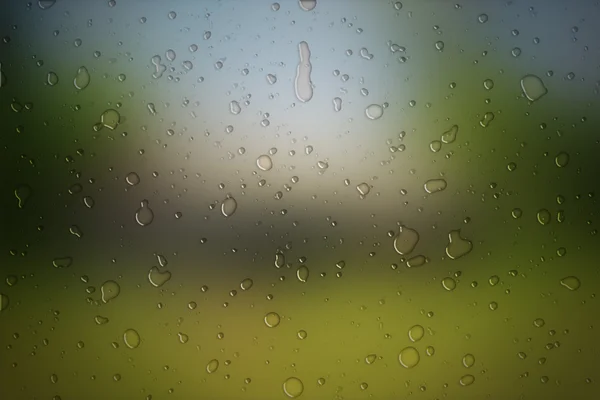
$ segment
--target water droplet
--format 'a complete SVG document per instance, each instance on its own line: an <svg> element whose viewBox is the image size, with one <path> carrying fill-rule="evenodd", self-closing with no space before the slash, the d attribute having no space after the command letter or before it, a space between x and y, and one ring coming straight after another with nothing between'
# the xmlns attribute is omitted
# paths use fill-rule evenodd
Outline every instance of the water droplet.
<svg viewBox="0 0 600 400"><path fill-rule="evenodd" d="M311 53L308 44L302 40L299 45L299 55L300 59L297 68L295 83L295 92L298 99L303 102L309 102L313 96L313 87L311 77L312 66L310 61Z"/></svg>
<svg viewBox="0 0 600 400"><path fill-rule="evenodd" d="M48 72L47 77L47 81L48 85L53 86L57 84L58 84L59 80L58 76L56 73L52 72Z"/></svg>
<svg viewBox="0 0 600 400"><path fill-rule="evenodd" d="M285 264L285 256L283 253L277 252L275 255L275 260L274 264L277 269L282 268Z"/></svg>
<svg viewBox="0 0 600 400"><path fill-rule="evenodd" d="M219 366L219 362L217 359L213 359L209 361L206 367L206 371L210 374L216 372Z"/></svg>
<svg viewBox="0 0 600 400"><path fill-rule="evenodd" d="M290 398L296 398L302 395L304 389L303 382L299 379L295 377L290 377L284 381L283 386L283 390L286 395ZM303 0L306 1L308 0Z"/></svg>
<svg viewBox="0 0 600 400"><path fill-rule="evenodd" d="M463 366L466 368L471 368L475 363L475 357L471 354L467 354L463 357L462 362Z"/></svg>
<svg viewBox="0 0 600 400"><path fill-rule="evenodd" d="M579 289L581 285L580 281L577 277L573 276L569 276L562 279L561 278L560 284L568 289L572 291L575 291Z"/></svg>
<svg viewBox="0 0 600 400"><path fill-rule="evenodd" d="M187 334L180 332L179 331L178 336L180 343L185 344L189 341L189 336Z"/></svg>
<svg viewBox="0 0 600 400"><path fill-rule="evenodd" d="M435 140L431 142L429 147L432 152L436 153L440 151L442 147L442 142L437 140Z"/></svg>
<svg viewBox="0 0 600 400"><path fill-rule="evenodd" d="M307 332L304 330L299 330L297 334L298 338L301 340L303 340L307 338Z"/></svg>
<svg viewBox="0 0 600 400"><path fill-rule="evenodd" d="M368 60L370 60L374 58L374 55L369 53L368 49L363 47L364 48L361 48L359 53L362 58Z"/></svg>
<svg viewBox="0 0 600 400"><path fill-rule="evenodd" d="M487 22L489 18L487 14L480 14L478 17L478 21L481 23L485 23Z"/></svg>
<svg viewBox="0 0 600 400"><path fill-rule="evenodd" d="M280 8L280 4L278 3L274 3L271 5L271 9L274 11L278 11Z"/></svg>
<svg viewBox="0 0 600 400"><path fill-rule="evenodd" d="M177 15L178 14L174 11L170 11L168 14L168 18L172 20L176 19Z"/></svg>
<svg viewBox="0 0 600 400"><path fill-rule="evenodd" d="M249 278L245 278L240 284L240 288L245 291L249 290L253 285L253 280Z"/></svg>
<svg viewBox="0 0 600 400"><path fill-rule="evenodd" d="M495 117L494 113L490 112L486 112L480 121L480 125L485 128L489 126L489 124L493 121Z"/></svg>
<svg viewBox="0 0 600 400"><path fill-rule="evenodd" d="M417 349L413 347L407 347L400 351L399 357L399 361L402 366L408 369L414 367L419 364L420 359L420 355Z"/></svg>
<svg viewBox="0 0 600 400"><path fill-rule="evenodd" d="M135 218L137 223L141 226L146 226L152 223L154 216L153 211L149 208L149 204L148 200L143 200L140 204L140 208L136 211Z"/></svg>
<svg viewBox="0 0 600 400"><path fill-rule="evenodd" d="M365 360L366 364L370 365L374 363L375 362L377 358L376 354L370 354L366 356Z"/></svg>
<svg viewBox="0 0 600 400"><path fill-rule="evenodd" d="M131 349L135 349L140 345L141 339L139 334L136 330L132 329L129 329L124 332L123 338L125 345Z"/></svg>
<svg viewBox="0 0 600 400"><path fill-rule="evenodd" d="M341 111L342 107L342 99L338 97L335 97L333 100L334 111L337 112Z"/></svg>
<svg viewBox="0 0 600 400"><path fill-rule="evenodd" d="M383 107L377 104L371 104L365 109L365 113L368 118L372 120L376 120L382 117L383 113Z"/></svg>
<svg viewBox="0 0 600 400"><path fill-rule="evenodd" d="M394 3L394 7L397 11L398 10L402 9L403 6L401 2L399 1L398 1Z"/></svg>
<svg viewBox="0 0 600 400"><path fill-rule="evenodd" d="M273 168L273 163L271 157L268 155L262 155L257 158L257 159L256 163L259 169L263 171L268 171Z"/></svg>
<svg viewBox="0 0 600 400"><path fill-rule="evenodd" d="M521 80L521 86L523 93L527 98L529 100L533 102L539 99L547 93L547 90L543 82L540 78L535 75L525 75Z"/></svg>
<svg viewBox="0 0 600 400"><path fill-rule="evenodd" d="M278 326L280 322L280 315L275 312L270 312L265 315L264 320L264 321L268 328L273 328Z"/></svg>
<svg viewBox="0 0 600 400"><path fill-rule="evenodd" d="M546 209L540 209L537 214L537 218L538 222L542 225L546 225L550 223L551 219L551 215L549 211Z"/></svg>
<svg viewBox="0 0 600 400"><path fill-rule="evenodd" d="M120 121L120 115L117 110L111 109L107 109L101 116L101 123L106 127L111 130L115 130L118 125Z"/></svg>
<svg viewBox="0 0 600 400"><path fill-rule="evenodd" d="M545 323L544 319L540 318L538 318L533 321L533 325L538 328L544 327Z"/></svg>
<svg viewBox="0 0 600 400"><path fill-rule="evenodd" d="M435 46L436 50L441 51L443 51L444 47L444 45L445 45L443 41L437 41L434 46Z"/></svg>
<svg viewBox="0 0 600 400"><path fill-rule="evenodd" d="M460 234L460 230L454 230L449 233L449 243L446 248L446 253L450 258L454 260L459 258L469 253L472 249L472 242L466 239L462 238Z"/></svg>
<svg viewBox="0 0 600 400"><path fill-rule="evenodd" d="M95 204L95 203L94 199L90 196L85 196L83 199L83 201L84 205L88 208L93 208Z"/></svg>
<svg viewBox="0 0 600 400"><path fill-rule="evenodd" d="M45 10L51 8L56 2L56 0L38 0L38 5L40 9Z"/></svg>
<svg viewBox="0 0 600 400"><path fill-rule="evenodd" d="M418 255L409 259L406 263L407 267L412 268L420 267L421 266L427 263L428 261L427 257L426 257L422 255Z"/></svg>
<svg viewBox="0 0 600 400"><path fill-rule="evenodd" d="M183 61L182 64L183 68L187 71L191 71L193 68L193 63L191 61L187 60L185 61Z"/></svg>
<svg viewBox="0 0 600 400"><path fill-rule="evenodd" d="M29 185L20 185L15 189L14 194L17 200L17 206L22 209L22 207L23 209L32 195L33 191Z"/></svg>
<svg viewBox="0 0 600 400"><path fill-rule="evenodd" d="M494 85L494 81L490 79L486 79L485 81L484 79L483 85L486 90L490 90L493 89Z"/></svg>
<svg viewBox="0 0 600 400"><path fill-rule="evenodd" d="M98 315L94 318L94 319L97 325L103 325L108 323L109 321L109 319L105 317Z"/></svg>
<svg viewBox="0 0 600 400"><path fill-rule="evenodd" d="M409 228L405 226L400 226L399 233L394 240L394 248L398 254L402 255L406 255L412 252L416 246L419 241L419 235L417 231L413 229Z"/></svg>
<svg viewBox="0 0 600 400"><path fill-rule="evenodd" d="M468 386L475 382L475 377L472 375L463 375L465 376L461 377L459 383L463 386Z"/></svg>
<svg viewBox="0 0 600 400"><path fill-rule="evenodd" d="M511 50L511 55L514 57L518 57L520 56L522 52L521 48L517 47L516 47Z"/></svg>
<svg viewBox="0 0 600 400"><path fill-rule="evenodd" d="M277 78L276 75L272 74L268 74L266 77L268 83L272 85L276 83L277 82Z"/></svg>
<svg viewBox="0 0 600 400"><path fill-rule="evenodd" d="M152 267L149 271L148 275L148 279L151 284L155 287L160 287L171 279L171 273L168 271L161 271L156 267Z"/></svg>
<svg viewBox="0 0 600 400"><path fill-rule="evenodd" d="M120 285L114 281L110 280L103 283L101 287L101 297L103 302L106 303L118 297L120 293Z"/></svg>
<svg viewBox="0 0 600 400"><path fill-rule="evenodd" d="M134 172L130 172L126 177L125 179L128 185L134 186L140 183L140 178L138 174Z"/></svg>
<svg viewBox="0 0 600 400"><path fill-rule="evenodd" d="M356 188L358 192L359 192L361 196L365 196L368 195L371 189L369 185L367 183L363 182L363 183L358 184Z"/></svg>
<svg viewBox="0 0 600 400"><path fill-rule="evenodd" d="M176 53L174 50L170 49L168 49L165 54L165 58L166 57L168 61L174 61L176 58Z"/></svg>
<svg viewBox="0 0 600 400"><path fill-rule="evenodd" d="M82 65L78 70L73 82L76 89L81 90L85 89L89 84L90 82L90 75L86 67Z"/></svg>
<svg viewBox="0 0 600 400"><path fill-rule="evenodd" d="M409 339L413 342L417 342L421 340L424 336L425 332L425 329L420 325L415 325L409 329L408 333Z"/></svg>
<svg viewBox="0 0 600 400"><path fill-rule="evenodd" d="M298 268L296 273L297 279L301 282L305 283L307 280L309 276L309 270L307 266L303 265Z"/></svg>
<svg viewBox="0 0 600 400"><path fill-rule="evenodd" d="M229 217L234 214L237 209L237 201L232 197L228 197L222 202L221 207L221 212L223 216L228 217Z"/></svg>
<svg viewBox="0 0 600 400"><path fill-rule="evenodd" d="M430 179L432 180L428 180L424 185L424 188L426 192L430 194L438 192L445 190L447 186L447 182L443 179Z"/></svg>
<svg viewBox="0 0 600 400"><path fill-rule="evenodd" d="M77 225L74 225L70 227L69 230L70 233L78 238L80 238L83 236L83 232L81 230Z"/></svg>
<svg viewBox="0 0 600 400"><path fill-rule="evenodd" d="M238 115L241 111L241 107L238 102L234 100L235 101L231 101L229 106L230 110L230 112L234 115Z"/></svg>
<svg viewBox="0 0 600 400"><path fill-rule="evenodd" d="M55 268L67 268L71 266L73 261L74 260L70 257L62 257L58 258L55 258L52 263Z"/></svg>
<svg viewBox="0 0 600 400"><path fill-rule="evenodd" d="M0 311L3 311L7 309L10 303L9 298L8 296L2 293L0 293Z"/></svg>
<svg viewBox="0 0 600 400"><path fill-rule="evenodd" d="M453 291L456 287L456 281L451 277L444 277L446 278L442 279L442 284L443 288L449 291Z"/></svg>
<svg viewBox="0 0 600 400"><path fill-rule="evenodd" d="M565 167L568 165L570 157L568 153L566 152L560 152L555 158L555 162L556 166L560 168Z"/></svg>
<svg viewBox="0 0 600 400"><path fill-rule="evenodd" d="M446 144L448 144L453 143L456 139L459 128L457 125L453 125L449 130L443 133L441 137L441 141Z"/></svg>

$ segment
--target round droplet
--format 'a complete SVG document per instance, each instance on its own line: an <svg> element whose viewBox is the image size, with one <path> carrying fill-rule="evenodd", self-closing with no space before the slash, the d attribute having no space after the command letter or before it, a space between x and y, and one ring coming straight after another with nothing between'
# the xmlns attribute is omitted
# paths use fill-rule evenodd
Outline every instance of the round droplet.
<svg viewBox="0 0 600 400"><path fill-rule="evenodd" d="M511 214L513 218L517 219L521 218L522 214L522 210L520 208L516 208L512 210Z"/></svg>
<svg viewBox="0 0 600 400"><path fill-rule="evenodd" d="M408 332L409 339L413 342L417 342L421 340L424 337L425 331L422 325L416 325L412 327L411 327Z"/></svg>
<svg viewBox="0 0 600 400"><path fill-rule="evenodd" d="M70 257L58 257L60 258L55 258L52 263L55 268L66 268L70 267L73 261L74 260Z"/></svg>
<svg viewBox="0 0 600 400"><path fill-rule="evenodd" d="M366 364L372 364L376 361L377 357L376 354L370 354L366 356L365 360Z"/></svg>
<svg viewBox="0 0 600 400"><path fill-rule="evenodd" d="M445 277L441 282L444 289L445 289L448 291L453 291L456 287L456 281L451 277Z"/></svg>
<svg viewBox="0 0 600 400"><path fill-rule="evenodd" d="M430 194L438 192L445 190L447 186L447 182L443 179L430 179L432 180L428 180L424 185L424 188L426 192Z"/></svg>
<svg viewBox="0 0 600 400"><path fill-rule="evenodd" d="M280 315L275 312L269 312L269 313L265 315L264 320L265 324L270 328L273 328L278 326L280 322Z"/></svg>
<svg viewBox="0 0 600 400"><path fill-rule="evenodd" d="M464 386L468 386L475 382L475 377L472 375L463 375L465 376L461 377L459 381L460 385Z"/></svg>
<svg viewBox="0 0 600 400"><path fill-rule="evenodd" d="M139 333L134 329L129 329L124 332L123 338L125 345L131 349L135 349L140 345L141 339Z"/></svg>
<svg viewBox="0 0 600 400"><path fill-rule="evenodd" d="M555 158L555 163L557 167L562 168L567 166L569 162L570 157L568 153L566 152L560 152Z"/></svg>
<svg viewBox="0 0 600 400"><path fill-rule="evenodd" d="M128 184L132 186L134 186L140 183L140 178L138 174L134 172L130 172L126 177L125 179Z"/></svg>
<svg viewBox="0 0 600 400"><path fill-rule="evenodd" d="M562 279L561 278L560 284L564 287L572 291L575 291L579 289L581 285L580 281L577 277L573 276L569 276Z"/></svg>
<svg viewBox="0 0 600 400"><path fill-rule="evenodd" d="M486 90L490 90L493 89L494 85L494 81L490 79L486 79L485 81L484 79L483 85Z"/></svg>
<svg viewBox="0 0 600 400"><path fill-rule="evenodd" d="M209 361L206 367L206 371L210 374L216 372L219 366L219 362L217 359L213 359Z"/></svg>
<svg viewBox="0 0 600 400"><path fill-rule="evenodd" d="M297 269L296 276L299 281L304 283L307 282L309 275L309 270L307 266L303 265Z"/></svg>
<svg viewBox="0 0 600 400"><path fill-rule="evenodd" d="M440 151L442 147L442 142L437 140L435 140L431 142L429 147L432 152L436 153Z"/></svg>
<svg viewBox="0 0 600 400"><path fill-rule="evenodd" d="M103 283L101 287L101 295L103 303L107 303L112 300L119 296L120 292L120 287L118 283L114 281L110 280Z"/></svg>
<svg viewBox="0 0 600 400"><path fill-rule="evenodd" d="M537 218L538 222L542 225L546 225L550 223L551 219L551 215L549 211L546 209L540 209L537 214Z"/></svg>
<svg viewBox="0 0 600 400"><path fill-rule="evenodd" d="M272 169L273 165L272 158L268 155L262 155L257 158L257 159L256 163L259 169L263 171L267 171L271 169Z"/></svg>
<svg viewBox="0 0 600 400"><path fill-rule="evenodd" d="M91 79L88 71L86 67L82 66L78 70L76 75L74 79L74 85L76 89L81 90L85 89L89 84Z"/></svg>
<svg viewBox="0 0 600 400"><path fill-rule="evenodd" d="M240 288L245 291L249 290L253 285L253 280L249 278L245 278L240 284Z"/></svg>
<svg viewBox="0 0 600 400"><path fill-rule="evenodd" d="M475 359L474 355L470 354L465 354L467 355L463 356L462 363L465 368L471 368L475 363Z"/></svg>
<svg viewBox="0 0 600 400"><path fill-rule="evenodd" d="M303 340L307 338L307 332L305 330L302 330L298 331L297 335L299 339Z"/></svg>
<svg viewBox="0 0 600 400"><path fill-rule="evenodd" d="M2 293L0 293L0 311L3 311L7 309L9 305L9 297L6 295Z"/></svg>
<svg viewBox="0 0 600 400"><path fill-rule="evenodd" d="M85 196L83 199L83 201L84 205L88 208L93 208L95 204L95 203L94 199L90 196Z"/></svg>
<svg viewBox="0 0 600 400"><path fill-rule="evenodd" d="M365 196L369 193L371 189L369 185L368 184L363 182L364 183L358 184L356 188L360 195Z"/></svg>
<svg viewBox="0 0 600 400"><path fill-rule="evenodd" d="M140 204L140 208L136 211L135 218L137 223L141 226L146 226L152 223L154 216L153 211L149 207L148 200L143 200Z"/></svg>
<svg viewBox="0 0 600 400"><path fill-rule="evenodd" d="M119 112L113 109L107 109L101 116L101 123L106 127L111 130L115 130L118 125L120 121L120 116Z"/></svg>
<svg viewBox="0 0 600 400"><path fill-rule="evenodd" d="M53 86L57 84L58 84L59 80L58 75L55 73L51 71L52 72L48 72L47 77L47 81L48 85Z"/></svg>
<svg viewBox="0 0 600 400"><path fill-rule="evenodd" d="M299 379L295 377L289 377L283 384L283 390L286 395L290 398L296 398L302 395L304 389L303 382Z"/></svg>
<svg viewBox="0 0 600 400"><path fill-rule="evenodd" d="M441 51L443 51L445 45L443 41L437 41L434 46L435 46L436 50Z"/></svg>
<svg viewBox="0 0 600 400"><path fill-rule="evenodd" d="M234 214L237 209L237 201L232 197L228 197L222 202L221 207L221 212L223 216L228 217L229 217Z"/></svg>
<svg viewBox="0 0 600 400"><path fill-rule="evenodd" d="M481 23L485 23L487 22L489 18L487 14L480 14L478 17L478 21Z"/></svg>
<svg viewBox="0 0 600 400"><path fill-rule="evenodd" d="M533 102L539 99L547 93L547 90L543 82L540 78L535 75L525 75L521 80L521 88L523 92L527 99Z"/></svg>
<svg viewBox="0 0 600 400"><path fill-rule="evenodd" d="M399 357L399 361L402 366L406 368L412 368L416 366L420 361L420 357L419 353L417 349L413 347L406 347L400 352Z"/></svg>
<svg viewBox="0 0 600 400"><path fill-rule="evenodd" d="M394 240L394 248L398 254L402 255L406 255L412 252L416 246L419 241L420 236L416 230L409 228L405 226L400 226L399 233Z"/></svg>
<svg viewBox="0 0 600 400"><path fill-rule="evenodd" d="M365 109L365 113L368 118L372 120L376 120L382 117L383 113L383 107L377 104L371 104Z"/></svg>

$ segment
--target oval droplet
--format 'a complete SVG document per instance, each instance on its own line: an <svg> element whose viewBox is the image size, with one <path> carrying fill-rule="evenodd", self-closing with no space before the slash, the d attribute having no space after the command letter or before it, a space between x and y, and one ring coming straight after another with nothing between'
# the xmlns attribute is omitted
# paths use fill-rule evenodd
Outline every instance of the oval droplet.
<svg viewBox="0 0 600 400"><path fill-rule="evenodd" d="M219 362L217 359L213 359L209 361L206 367L206 371L210 374L211 374L217 371L219 366Z"/></svg>
<svg viewBox="0 0 600 400"><path fill-rule="evenodd" d="M402 255L406 255L412 252L418 243L420 237L417 231L413 229L409 228L405 226L400 226L399 233L394 240L394 248L398 254Z"/></svg>
<svg viewBox="0 0 600 400"><path fill-rule="evenodd" d="M290 398L296 398L302 395L304 389L303 382L299 379L295 377L290 377L284 381L283 386L283 390L286 395Z"/></svg>
<svg viewBox="0 0 600 400"><path fill-rule="evenodd" d="M141 339L139 333L134 329L129 329L124 332L123 338L125 345L131 349L134 349L138 347L141 343Z"/></svg>
<svg viewBox="0 0 600 400"><path fill-rule="evenodd" d="M91 79L88 71L86 67L82 65L78 70L73 82L76 89L81 90L85 89L89 84Z"/></svg>
<svg viewBox="0 0 600 400"><path fill-rule="evenodd" d="M408 369L415 367L419 363L420 359L420 355L417 349L409 346L400 351L399 357L399 361L402 366Z"/></svg>
<svg viewBox="0 0 600 400"><path fill-rule="evenodd" d="M119 296L120 292L120 285L114 281L110 280L103 283L101 287L101 296L103 303L107 303L112 300Z"/></svg>
<svg viewBox="0 0 600 400"><path fill-rule="evenodd" d="M472 375L463 375L465 376L461 377L459 381L460 385L464 386L468 386L475 382L475 377Z"/></svg>
<svg viewBox="0 0 600 400"><path fill-rule="evenodd" d="M245 278L240 284L240 288L245 291L249 290L253 285L253 280L249 278Z"/></svg>
<svg viewBox="0 0 600 400"><path fill-rule="evenodd" d="M540 78L535 75L527 75L521 79L521 88L523 92L527 99L533 102L539 99L547 93L547 90L543 82Z"/></svg>
<svg viewBox="0 0 600 400"><path fill-rule="evenodd" d="M265 155L263 154L257 158L256 165L257 163L258 168L262 170L263 171L267 171L271 169L272 169L273 165L272 159L269 155Z"/></svg>
<svg viewBox="0 0 600 400"><path fill-rule="evenodd" d="M475 363L475 357L471 354L467 354L463 356L462 363L465 368L471 368Z"/></svg>
<svg viewBox="0 0 600 400"><path fill-rule="evenodd" d="M134 172L130 172L126 177L125 179L128 184L132 186L134 186L140 183L140 178L138 174Z"/></svg>
<svg viewBox="0 0 600 400"><path fill-rule="evenodd" d="M428 180L424 185L424 188L426 192L430 194L438 192L445 190L447 186L447 182L443 179L430 179L432 180Z"/></svg>
<svg viewBox="0 0 600 400"><path fill-rule="evenodd" d="M222 216L229 217L234 214L237 209L237 201L232 197L228 197L222 202L221 209Z"/></svg>
<svg viewBox="0 0 600 400"><path fill-rule="evenodd" d="M47 77L47 81L48 85L53 86L57 84L58 84L59 80L58 75L55 73L51 71L52 72L48 72Z"/></svg>
<svg viewBox="0 0 600 400"><path fill-rule="evenodd" d="M171 273L168 271L161 271L156 267L152 267L149 272L148 275L148 279L151 284L155 287L159 287L163 285L168 281L171 279Z"/></svg>
<svg viewBox="0 0 600 400"><path fill-rule="evenodd" d="M365 113L368 118L372 120L376 120L382 117L383 113L383 107L377 104L371 104L365 109Z"/></svg>
<svg viewBox="0 0 600 400"><path fill-rule="evenodd" d="M307 282L309 275L309 270L307 266L303 265L297 269L296 274L297 278L299 281L304 283Z"/></svg>
<svg viewBox="0 0 600 400"><path fill-rule="evenodd" d="M575 291L579 289L581 285L580 281L577 277L573 276L569 276L562 279L561 278L560 284L568 289L572 291Z"/></svg>
<svg viewBox="0 0 600 400"><path fill-rule="evenodd" d="M408 332L409 339L413 342L417 342L421 340L424 336L425 332L425 329L420 325L416 325L412 327L411 327Z"/></svg>

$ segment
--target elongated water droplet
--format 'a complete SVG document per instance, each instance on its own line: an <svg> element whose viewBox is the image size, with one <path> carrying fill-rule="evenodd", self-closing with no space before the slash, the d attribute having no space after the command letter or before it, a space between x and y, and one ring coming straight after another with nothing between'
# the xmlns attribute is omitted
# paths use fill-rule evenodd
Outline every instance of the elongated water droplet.
<svg viewBox="0 0 600 400"><path fill-rule="evenodd" d="M560 284L564 287L570 290L574 291L579 289L581 285L580 281L577 277L573 276L569 276L562 279L561 278Z"/></svg>
<svg viewBox="0 0 600 400"><path fill-rule="evenodd" d="M317 0L299 0L299 4L301 8L305 11L309 11L313 10L316 6L317 4Z"/></svg>
<svg viewBox="0 0 600 400"><path fill-rule="evenodd" d="M414 268L419 267L427 263L428 261L427 257L426 257L422 255L416 255L409 259L406 263L407 267L410 268Z"/></svg>
<svg viewBox="0 0 600 400"><path fill-rule="evenodd" d="M283 253L279 252L278 251L275 255L275 259L274 264L277 269L282 268L285 264L285 256Z"/></svg>
<svg viewBox="0 0 600 400"><path fill-rule="evenodd" d="M445 190L447 186L447 182L443 179L430 179L432 180L428 180L424 185L424 188L426 192L430 194L438 192Z"/></svg>
<svg viewBox="0 0 600 400"><path fill-rule="evenodd" d="M240 288L245 291L249 290L253 285L253 280L249 278L245 278L240 284Z"/></svg>
<svg viewBox="0 0 600 400"><path fill-rule="evenodd" d="M211 374L217 371L219 366L219 362L217 359L213 359L209 361L206 367L206 371L210 374Z"/></svg>
<svg viewBox="0 0 600 400"><path fill-rule="evenodd" d="M168 271L161 271L156 267L152 267L149 271L148 275L148 279L151 284L155 287L159 287L163 285L171 279L171 273Z"/></svg>
<svg viewBox="0 0 600 400"><path fill-rule="evenodd" d="M134 349L138 347L141 343L141 339L139 333L134 329L129 329L124 332L123 338L125 345L131 349Z"/></svg>
<svg viewBox="0 0 600 400"><path fill-rule="evenodd" d="M460 230L454 230L449 233L449 242L446 248L446 253L452 260L457 259L467 254L471 251L473 246L471 241L468 240L461 237Z"/></svg>
<svg viewBox="0 0 600 400"><path fill-rule="evenodd" d="M237 201L232 197L228 197L222 202L221 207L221 212L223 216L228 217L232 216L235 212L237 209Z"/></svg>
<svg viewBox="0 0 600 400"><path fill-rule="evenodd" d="M55 268L67 268L71 266L73 261L74 260L70 257L62 257L58 258L55 258L52 263Z"/></svg>
<svg viewBox="0 0 600 400"><path fill-rule="evenodd" d="M148 200L143 200L140 204L140 208L136 211L135 218L137 223L141 226L146 226L152 223L154 216L153 211L149 208L149 204Z"/></svg>
<svg viewBox="0 0 600 400"><path fill-rule="evenodd" d="M299 281L304 283L307 282L309 275L309 270L307 266L303 265L297 269L296 276Z"/></svg>
<svg viewBox="0 0 600 400"><path fill-rule="evenodd" d="M241 111L241 107L238 102L234 100L235 101L231 101L229 106L230 110L230 112L234 115L238 115Z"/></svg>
<svg viewBox="0 0 600 400"><path fill-rule="evenodd" d="M311 77L312 66L310 60L311 54L309 46L306 42L302 41L299 45L299 57L300 59L297 68L295 83L295 92L298 99L303 102L309 102L313 96L313 89Z"/></svg>
<svg viewBox="0 0 600 400"><path fill-rule="evenodd" d="M342 99L338 97L335 97L333 100L334 111L337 112L341 111L342 107Z"/></svg>
<svg viewBox="0 0 600 400"><path fill-rule="evenodd" d="M495 117L494 113L490 112L486 112L480 121L480 125L485 128L489 126L492 121L493 121Z"/></svg>
<svg viewBox="0 0 600 400"><path fill-rule="evenodd" d="M472 375L464 375L464 376L460 378L459 383L463 386L468 386L475 382L475 377Z"/></svg>
<svg viewBox="0 0 600 400"><path fill-rule="evenodd" d="M83 90L84 89L89 85L90 81L91 80L90 75L86 67L82 65L78 70L73 82L75 87L79 90Z"/></svg>
<svg viewBox="0 0 600 400"><path fill-rule="evenodd" d="M457 125L453 125L449 130L443 133L441 137L441 141L446 144L447 144L451 143L455 141L457 136L458 130L459 129Z"/></svg>
<svg viewBox="0 0 600 400"><path fill-rule="evenodd" d="M45 10L51 8L56 2L56 0L38 0L38 5L40 9Z"/></svg>

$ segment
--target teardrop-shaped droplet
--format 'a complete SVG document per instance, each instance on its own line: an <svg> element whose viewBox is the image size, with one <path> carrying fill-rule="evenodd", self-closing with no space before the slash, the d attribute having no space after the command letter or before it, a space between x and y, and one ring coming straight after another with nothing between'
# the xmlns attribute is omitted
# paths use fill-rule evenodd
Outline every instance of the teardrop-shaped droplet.
<svg viewBox="0 0 600 400"><path fill-rule="evenodd" d="M399 231L399 233L394 240L394 248L398 254L402 255L406 255L412 252L416 246L419 241L420 236L417 231L408 227L401 225Z"/></svg>
<svg viewBox="0 0 600 400"><path fill-rule="evenodd" d="M119 296L120 292L120 285L114 281L111 280L104 282L101 288L102 302L107 303L112 300Z"/></svg>
<svg viewBox="0 0 600 400"><path fill-rule="evenodd" d="M163 285L168 281L171 279L171 273L168 271L161 271L156 267L152 267L149 272L148 275L148 279L151 284L155 287L159 287Z"/></svg>
<svg viewBox="0 0 600 400"><path fill-rule="evenodd" d="M521 88L523 92L527 99L533 102L539 99L547 93L547 90L543 82L540 78L535 75L525 75L521 80Z"/></svg>
<svg viewBox="0 0 600 400"><path fill-rule="evenodd" d="M140 204L140 208L136 211L135 218L137 223L141 226L146 226L152 223L154 216L153 211L149 208L149 204L148 200L143 200Z"/></svg>
<svg viewBox="0 0 600 400"><path fill-rule="evenodd" d="M89 84L91 79L88 71L86 67L82 65L78 70L76 75L74 79L74 85L78 90L82 90L86 88Z"/></svg>
<svg viewBox="0 0 600 400"><path fill-rule="evenodd" d="M305 283L307 280L309 276L309 270L307 266L303 265L298 268L296 273L297 279L301 282Z"/></svg>
<svg viewBox="0 0 600 400"><path fill-rule="evenodd" d="M457 125L453 125L449 130L443 133L441 137L441 141L446 144L449 144L455 141L457 136L458 131L458 127Z"/></svg>

